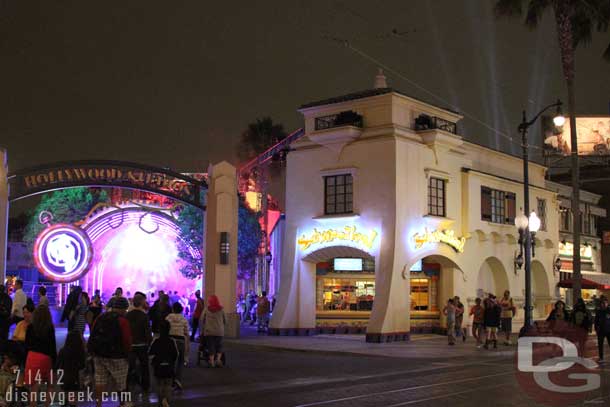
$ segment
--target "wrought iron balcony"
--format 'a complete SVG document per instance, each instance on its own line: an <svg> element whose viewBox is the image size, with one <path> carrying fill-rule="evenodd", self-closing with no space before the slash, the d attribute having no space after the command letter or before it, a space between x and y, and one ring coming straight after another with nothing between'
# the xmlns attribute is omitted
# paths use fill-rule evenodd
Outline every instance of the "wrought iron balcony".
<svg viewBox="0 0 610 407"><path fill-rule="evenodd" d="M337 127L348 126L352 126L362 128L363 126L363 119L361 115L353 111L344 111L337 114L320 117L315 118L315 130L323 130Z"/></svg>
<svg viewBox="0 0 610 407"><path fill-rule="evenodd" d="M417 131L433 129L437 129L441 130L446 131L453 134L457 134L457 127L456 123L448 121L444 119L437 117L426 115L421 113L415 120L415 130Z"/></svg>

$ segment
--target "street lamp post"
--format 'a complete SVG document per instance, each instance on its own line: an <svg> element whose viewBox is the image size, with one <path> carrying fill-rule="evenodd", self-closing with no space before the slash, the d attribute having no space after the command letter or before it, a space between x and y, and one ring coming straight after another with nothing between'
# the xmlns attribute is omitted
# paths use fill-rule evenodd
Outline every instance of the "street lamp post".
<svg viewBox="0 0 610 407"><path fill-rule="evenodd" d="M557 108L557 113L553 120L556 126L561 126L565 123L565 119L561 113L562 102L559 100L543 109L531 120L527 120L525 111L523 111L522 121L518 128L522 138L523 167L524 177L524 214L515 218L515 224L519 230L520 234L520 238L524 252L525 282L525 312L524 329L527 330L532 324L532 303L531 280L531 267L532 237L531 232L536 233L531 222L533 220L538 219L538 228L540 225L540 221L534 213L530 213L529 206L529 162L527 132L528 128L535 123L538 118L547 110L554 107ZM525 214L531 215L529 220ZM534 214L535 219L532 219L531 214Z"/></svg>

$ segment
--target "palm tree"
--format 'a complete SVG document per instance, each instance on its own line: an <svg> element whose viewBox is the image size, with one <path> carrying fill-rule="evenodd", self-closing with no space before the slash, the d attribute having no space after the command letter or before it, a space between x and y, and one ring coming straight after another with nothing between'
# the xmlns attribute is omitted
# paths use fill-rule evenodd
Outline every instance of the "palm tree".
<svg viewBox="0 0 610 407"><path fill-rule="evenodd" d="M569 117L570 121L572 193L573 223L573 279L574 283L573 290L574 304L581 295L580 231L581 227L579 204L580 203L578 150L575 114L576 110L575 91L575 50L578 45L590 43L594 29L600 32L607 31L610 20L610 0L498 0L495 6L495 13L497 17L521 17L524 12L524 6L528 6L525 15L525 25L532 29L537 27L545 12L553 11L555 19L563 72L567 87ZM610 62L610 43L602 56Z"/></svg>
<svg viewBox="0 0 610 407"><path fill-rule="evenodd" d="M237 151L240 161L244 162L256 156L283 139L287 136L286 132L281 124L274 123L270 117L257 118L255 122L248 124L246 129L242 133L240 142L238 146Z"/></svg>

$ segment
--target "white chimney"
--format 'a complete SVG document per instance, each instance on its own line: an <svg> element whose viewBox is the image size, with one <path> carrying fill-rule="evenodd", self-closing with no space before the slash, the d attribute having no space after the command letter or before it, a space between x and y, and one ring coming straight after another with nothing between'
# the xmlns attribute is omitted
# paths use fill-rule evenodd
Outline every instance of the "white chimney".
<svg viewBox="0 0 610 407"><path fill-rule="evenodd" d="M387 88L386 76L383 74L383 70L379 67L378 72L378 73L375 78L374 87L376 89L380 89Z"/></svg>

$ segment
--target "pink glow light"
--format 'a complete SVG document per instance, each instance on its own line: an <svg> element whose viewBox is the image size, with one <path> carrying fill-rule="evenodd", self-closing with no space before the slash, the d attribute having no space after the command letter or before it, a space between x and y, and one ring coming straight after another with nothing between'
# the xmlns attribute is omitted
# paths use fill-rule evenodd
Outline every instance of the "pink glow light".
<svg viewBox="0 0 610 407"><path fill-rule="evenodd" d="M88 228L94 251L93 266L81 285L87 290L99 289L104 293L109 293L119 286L126 292L141 291L147 293L160 290L178 291L180 295L189 294L196 289L197 281L185 278L179 271L182 261L179 257L175 242L178 235L178 229L171 219L154 214L148 214L140 221L143 211L130 211L123 214L122 221L115 215L94 221Z"/></svg>

